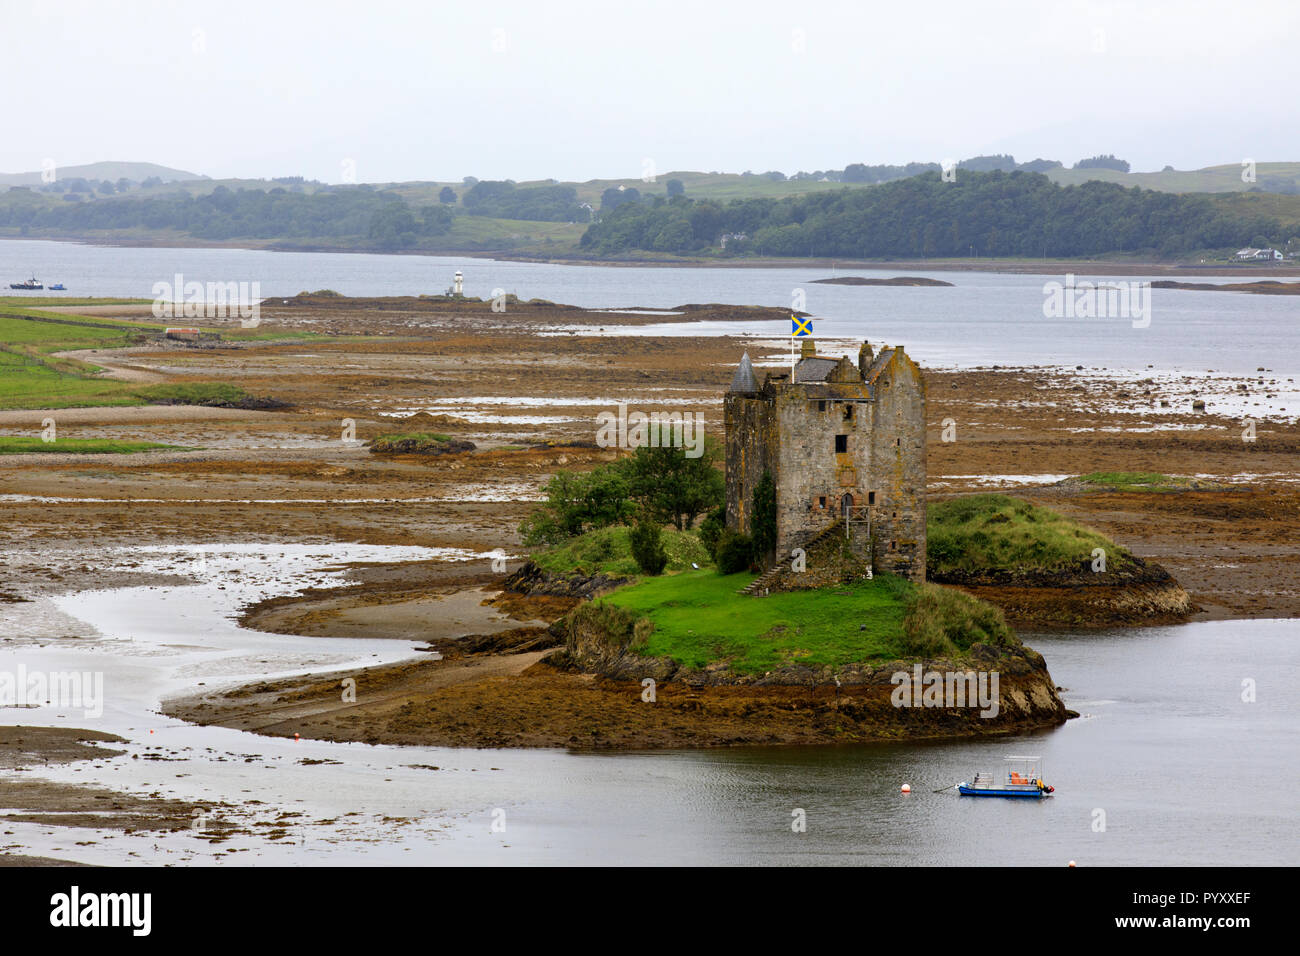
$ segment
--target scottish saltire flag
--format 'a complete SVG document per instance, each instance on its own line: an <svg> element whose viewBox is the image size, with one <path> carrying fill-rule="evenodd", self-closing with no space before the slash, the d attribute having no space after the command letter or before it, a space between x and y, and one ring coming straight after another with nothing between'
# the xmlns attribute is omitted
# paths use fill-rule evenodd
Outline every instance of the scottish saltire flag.
<svg viewBox="0 0 1300 956"><path fill-rule="evenodd" d="M791 331L791 336L796 337L802 337L813 335L812 324L812 316L802 319L792 314L791 319L792 326Z"/></svg>

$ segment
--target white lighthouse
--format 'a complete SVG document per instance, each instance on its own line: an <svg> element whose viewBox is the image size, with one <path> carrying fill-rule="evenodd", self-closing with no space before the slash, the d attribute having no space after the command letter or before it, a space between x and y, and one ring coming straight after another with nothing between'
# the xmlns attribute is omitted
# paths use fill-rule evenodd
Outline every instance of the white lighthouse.
<svg viewBox="0 0 1300 956"><path fill-rule="evenodd" d="M463 273L458 270L454 275L452 294L457 297L463 297Z"/></svg>

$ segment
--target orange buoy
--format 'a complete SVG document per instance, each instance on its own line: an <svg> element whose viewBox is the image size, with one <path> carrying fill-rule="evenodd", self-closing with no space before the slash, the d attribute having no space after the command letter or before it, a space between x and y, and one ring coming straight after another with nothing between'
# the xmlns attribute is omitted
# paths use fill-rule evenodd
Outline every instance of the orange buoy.
<svg viewBox="0 0 1300 956"><path fill-rule="evenodd" d="M912 792L909 784L904 783L901 788L901 792L906 794Z"/></svg>

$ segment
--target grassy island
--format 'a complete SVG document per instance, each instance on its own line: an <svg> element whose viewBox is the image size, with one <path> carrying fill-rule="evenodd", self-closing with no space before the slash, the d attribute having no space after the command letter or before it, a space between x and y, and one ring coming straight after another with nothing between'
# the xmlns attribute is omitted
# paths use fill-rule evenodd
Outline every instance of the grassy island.
<svg viewBox="0 0 1300 956"><path fill-rule="evenodd" d="M1019 574L1072 572L1091 565L1096 548L1105 551L1108 570L1118 571L1135 566L1133 554L1110 539L1051 510L1022 500L998 494L981 494L947 500L929 506L927 528L927 559L929 576L941 580L951 577L1014 573Z"/></svg>

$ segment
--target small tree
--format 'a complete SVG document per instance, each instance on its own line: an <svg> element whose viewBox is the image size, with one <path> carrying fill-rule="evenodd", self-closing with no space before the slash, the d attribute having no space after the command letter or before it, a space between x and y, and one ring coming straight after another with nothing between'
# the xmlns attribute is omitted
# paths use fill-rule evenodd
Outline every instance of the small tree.
<svg viewBox="0 0 1300 956"><path fill-rule="evenodd" d="M667 195L670 199L679 196L683 196L685 192L684 184L678 179L671 179L667 181L666 188Z"/></svg>
<svg viewBox="0 0 1300 956"><path fill-rule="evenodd" d="M661 574L666 566L668 559L662 541L661 529L659 525L642 519L630 532L629 539L631 552L639 568L645 573L653 576Z"/></svg>
<svg viewBox="0 0 1300 956"><path fill-rule="evenodd" d="M444 186L439 193L439 202L446 204L453 204L457 202L457 195L453 189L449 186Z"/></svg>
<svg viewBox="0 0 1300 956"><path fill-rule="evenodd" d="M652 519L671 523L679 530L689 530L693 525L696 517L714 508L724 500L725 481L716 464L720 455L718 443L706 435L699 457L689 458L682 447L638 447L633 454L618 463L628 481L630 495L641 502Z"/></svg>
<svg viewBox="0 0 1300 956"><path fill-rule="evenodd" d="M519 529L527 546L552 545L590 530L624 522L633 513L626 480L618 470L611 468L598 468L587 473L559 472L545 485L546 503L527 517Z"/></svg>

